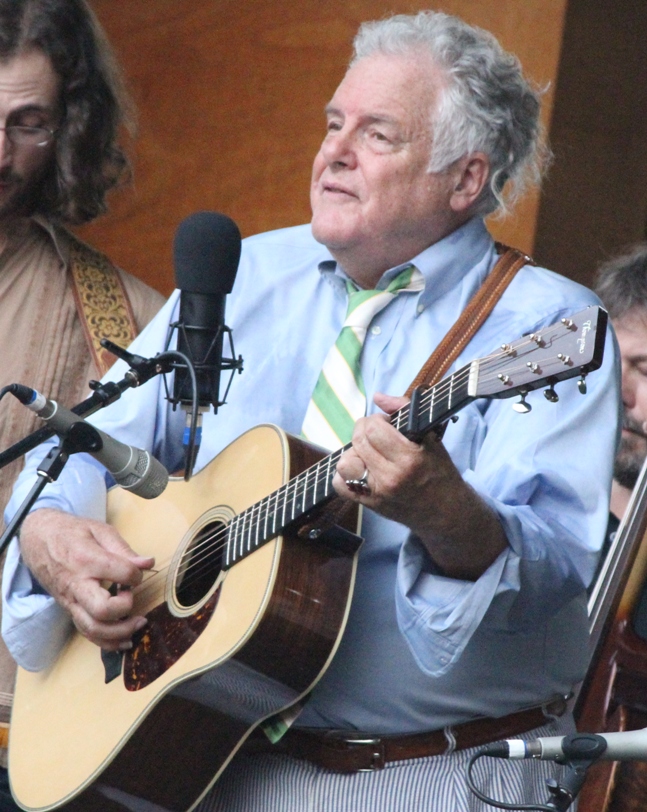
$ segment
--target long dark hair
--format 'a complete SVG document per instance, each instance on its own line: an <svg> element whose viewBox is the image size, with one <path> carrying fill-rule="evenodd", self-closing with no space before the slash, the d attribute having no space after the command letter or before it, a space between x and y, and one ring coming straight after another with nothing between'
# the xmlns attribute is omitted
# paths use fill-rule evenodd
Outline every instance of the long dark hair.
<svg viewBox="0 0 647 812"><path fill-rule="evenodd" d="M119 126L123 123L132 131L134 126L132 105L125 91L118 66L105 36L94 14L84 0L0 0L0 60L5 60L33 47L40 49L49 57L61 83L62 122L56 137L55 159L50 170L45 176L35 201L35 211L62 222L72 224L86 223L105 211L106 191L130 177L130 168L125 154L117 142Z"/></svg>

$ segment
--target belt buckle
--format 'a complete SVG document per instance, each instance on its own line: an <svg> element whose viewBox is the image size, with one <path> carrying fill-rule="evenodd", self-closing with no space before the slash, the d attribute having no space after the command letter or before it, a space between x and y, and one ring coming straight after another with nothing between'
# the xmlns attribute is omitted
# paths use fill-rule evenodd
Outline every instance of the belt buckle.
<svg viewBox="0 0 647 812"><path fill-rule="evenodd" d="M345 737L341 740L350 747L354 745L365 747L372 747L371 760L370 766L366 767L358 768L356 772L371 772L383 769L385 765L384 751L384 747L382 739L378 737L368 738L361 738Z"/></svg>

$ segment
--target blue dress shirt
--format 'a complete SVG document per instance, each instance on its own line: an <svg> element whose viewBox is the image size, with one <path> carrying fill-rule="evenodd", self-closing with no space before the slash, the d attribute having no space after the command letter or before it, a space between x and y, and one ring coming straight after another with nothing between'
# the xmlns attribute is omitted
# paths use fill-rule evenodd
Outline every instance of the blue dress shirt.
<svg viewBox="0 0 647 812"><path fill-rule="evenodd" d="M606 525L619 410L619 372L613 338L608 335L603 367L588 377L588 394L582 397L573 379L557 385L559 403L549 403L539 391L529 394L530 414L515 413L509 400L478 400L469 405L447 429L443 442L463 477L499 516L510 545L476 582L462 581L437 574L420 544L404 526L365 510L356 588L346 631L338 651L296 724L389 733L435 729L477 716L499 716L567 692L583 675L587 660L586 587L593 574ZM343 325L346 308L345 275L306 225L246 238L234 289L227 302L227 324L233 328L237 353L244 357L245 372L234 379L225 407L205 417L198 469L247 429L269 421L298 436L306 408L325 357ZM498 255L481 219L475 219L412 259L425 277L424 291L400 295L373 319L362 356L363 376L370 410L375 391L401 395L493 267ZM455 369L522 335L598 302L590 290L544 269L527 265L514 279L484 325L458 359ZM14 543L10 550L3 579L3 635L14 657L27 669L42 669L54 658L71 630L66 614L33 583ZM184 413L171 411L158 377L91 418L96 426L127 443L151 449L170 470L181 468ZM88 456L73 456L58 482L48 486L38 504L101 519L105 514L104 470ZM132 351L148 357L163 349L169 322L176 318L177 292L133 345ZM6 512L11 516L29 490L44 449L31 453ZM120 362L106 376L111 380L121 379L126 367ZM384 287L399 268L386 272L378 287Z"/></svg>

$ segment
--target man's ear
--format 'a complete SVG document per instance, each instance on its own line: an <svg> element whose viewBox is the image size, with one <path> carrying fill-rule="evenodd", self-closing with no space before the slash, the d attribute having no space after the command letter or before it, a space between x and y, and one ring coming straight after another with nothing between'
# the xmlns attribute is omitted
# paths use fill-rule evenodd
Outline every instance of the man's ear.
<svg viewBox="0 0 647 812"><path fill-rule="evenodd" d="M455 166L455 182L453 191L450 198L450 206L454 212L465 212L477 201L489 177L489 159L484 153L478 152L460 159Z"/></svg>

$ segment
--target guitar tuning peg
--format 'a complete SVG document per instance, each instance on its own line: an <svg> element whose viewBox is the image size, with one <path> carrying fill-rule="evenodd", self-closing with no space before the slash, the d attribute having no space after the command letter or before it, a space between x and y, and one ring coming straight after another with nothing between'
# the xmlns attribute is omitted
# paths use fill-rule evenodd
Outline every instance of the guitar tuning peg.
<svg viewBox="0 0 647 812"><path fill-rule="evenodd" d="M581 394L585 395L587 392L586 376L584 374L582 375L581 375L580 379L577 384L579 391Z"/></svg>
<svg viewBox="0 0 647 812"><path fill-rule="evenodd" d="M549 402L554 403L559 401L559 397L552 385L548 389L544 390L544 396Z"/></svg>
<svg viewBox="0 0 647 812"><path fill-rule="evenodd" d="M513 404L512 407L516 412L524 414L530 412L532 408L530 404L527 403L525 399L528 393L525 389L520 391L521 396L521 400Z"/></svg>

